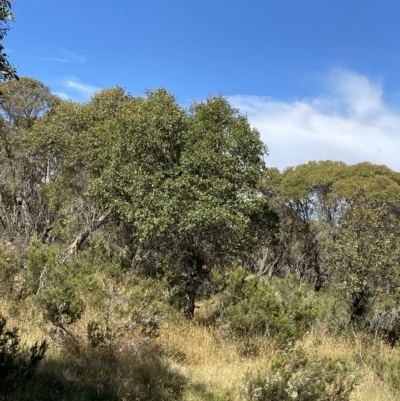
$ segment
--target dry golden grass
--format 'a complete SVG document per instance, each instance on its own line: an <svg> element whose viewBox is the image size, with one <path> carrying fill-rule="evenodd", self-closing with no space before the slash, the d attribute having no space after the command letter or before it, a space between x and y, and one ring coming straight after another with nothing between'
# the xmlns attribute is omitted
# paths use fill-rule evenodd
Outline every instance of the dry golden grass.
<svg viewBox="0 0 400 401"><path fill-rule="evenodd" d="M31 300L25 300L19 307L18 313L10 313L10 302L6 299L2 298L0 301L0 315L4 316L7 320L7 327L10 328L17 327L23 343L30 346L37 342L43 340L46 336L45 324L43 322L41 318L41 314L34 306Z"/></svg>
<svg viewBox="0 0 400 401"><path fill-rule="evenodd" d="M361 369L362 379L359 384L355 389L352 394L351 401L399 401L399 395L394 395L382 382L371 369L364 368Z"/></svg>
<svg viewBox="0 0 400 401"><path fill-rule="evenodd" d="M243 400L242 385L248 376L266 372L275 351L267 348L257 356L249 357L241 355L234 342L221 336L220 332L214 327L205 327L192 322L175 318L167 321L161 325L158 337L144 343L140 349L131 346L139 339L129 333L118 343L126 348L111 365L104 367L101 360L92 362L86 367L87 387L77 387L77 393L87 388L94 389L110 381L123 400L136 399L130 396L141 391L142 381L157 390L154 394L159 394L164 400L207 401L231 400L236 401ZM9 303L3 299L0 303L0 313L7 318L9 327L19 326L22 341L28 345L47 337L48 326L42 322L40 313L29 300L24 301L19 314L9 314ZM299 342L299 346L316 350L318 355L334 358L354 359L354 355L361 352L360 345L352 339L332 338L325 335L321 336L317 333L311 333ZM398 395L394 396L366 363L360 363L358 370L360 381L352 395L351 401L395 401L400 399ZM76 372L82 369L82 361L70 359L68 363L62 360L62 349L52 345L47 356L48 360L45 370L50 370L56 365L63 369L64 377L72 383ZM79 333L81 340L85 338L86 326L89 321L101 318L101 313L89 308L74 328L74 332ZM384 347L381 352L394 352ZM97 370L99 379L94 374ZM144 400L155 398L140 398ZM117 372L112 371L117 367Z"/></svg>
<svg viewBox="0 0 400 401"><path fill-rule="evenodd" d="M217 330L213 328L205 328L186 322L178 324L166 324L162 329L158 342L170 363L190 380L186 390L186 400L200 400L205 398L199 398L192 389L200 387L214 389L216 397L220 394L221 398L206 398L210 399L242 400L241 387L247 376L266 371L273 355L273 350L267 350L256 357L244 357L239 354L233 342L226 341L219 336ZM360 375L360 380L353 393L351 401L394 401L399 400L399 396L393 395L377 376L372 369L366 365L360 365L358 371ZM350 359L359 351L357 343L349 339L332 338L326 337L320 338L316 335L308 335L298 345L310 349L317 349L318 355L333 358L341 358Z"/></svg>
<svg viewBox="0 0 400 401"><path fill-rule="evenodd" d="M316 347L318 355L333 358L351 359L355 354L359 355L361 360L364 359L362 355L366 350L360 342L353 339L337 338L333 338L325 335L321 337L315 334L306 336L303 340L301 345L307 348ZM397 401L400 399L399 395L394 395L390 389L385 386L381 379L378 378L372 367L362 363L357 366L357 372L360 376L359 383L355 388L351 397L351 401ZM396 352L388 346L381 348L380 352L385 352L389 353Z"/></svg>
<svg viewBox="0 0 400 401"><path fill-rule="evenodd" d="M213 391L216 397L223 397L218 399L241 400L241 386L247 374L254 373L267 366L271 357L271 352L266 352L256 358L243 357L238 352L234 344L222 338L216 329L202 327L182 320L179 325L165 324L157 341L164 353L164 358L168 359L172 365L189 379L186 396L188 400L200 400L196 394L196 389L203 388Z"/></svg>

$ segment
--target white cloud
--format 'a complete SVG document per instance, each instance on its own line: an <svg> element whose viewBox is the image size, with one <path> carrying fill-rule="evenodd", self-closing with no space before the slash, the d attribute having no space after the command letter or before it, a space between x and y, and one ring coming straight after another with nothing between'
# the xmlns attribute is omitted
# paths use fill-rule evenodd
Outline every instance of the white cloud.
<svg viewBox="0 0 400 401"><path fill-rule="evenodd" d="M384 164L396 171L400 171L400 110L392 110L382 99L383 91L381 83L375 83L363 75L340 69L333 69L327 78L329 93L312 99L291 100L283 101L266 97L237 95L228 97L232 104L248 116L250 123L260 131L261 138L268 146L270 155L267 159L267 164L281 169L313 160L340 160L350 164L366 161L378 164Z"/></svg>
<svg viewBox="0 0 400 401"><path fill-rule="evenodd" d="M55 57L36 57L40 60L47 61L51 61L65 63L69 63L71 60Z"/></svg>
<svg viewBox="0 0 400 401"><path fill-rule="evenodd" d="M60 51L60 53L62 57L71 61L74 61L82 63L84 62L86 58L84 55L80 55L74 52L68 50L64 48L63 47Z"/></svg>
<svg viewBox="0 0 400 401"><path fill-rule="evenodd" d="M380 83L371 83L367 77L362 75L339 69L335 69L328 75L328 84L333 92L337 94L340 98L348 107L350 112L360 118L378 114L384 111L384 106L382 100L383 89Z"/></svg>
<svg viewBox="0 0 400 401"><path fill-rule="evenodd" d="M58 54L57 56L37 57L39 60L56 62L65 63L78 62L82 63L85 62L86 57L84 55L80 55L74 52L68 50L64 48L62 48L58 50Z"/></svg>
<svg viewBox="0 0 400 401"><path fill-rule="evenodd" d="M74 94L73 96L70 96L70 98L74 98L78 97L77 101L78 100L85 100L89 99L92 94L102 89L89 84L81 83L76 77L71 77L62 81L63 88L67 90L71 90Z"/></svg>

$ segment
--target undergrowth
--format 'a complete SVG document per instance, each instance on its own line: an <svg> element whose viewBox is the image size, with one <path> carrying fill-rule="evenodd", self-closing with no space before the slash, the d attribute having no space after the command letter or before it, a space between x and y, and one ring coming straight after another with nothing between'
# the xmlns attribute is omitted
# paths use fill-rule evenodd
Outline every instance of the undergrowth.
<svg viewBox="0 0 400 401"><path fill-rule="evenodd" d="M19 284L26 288L20 297L3 297L0 303L0 313L6 316L9 327L18 326L20 331L2 331L19 341L14 349L16 372L27 371L26 375L15 373L11 388L1 387L2 399L14 401L54 400L163 400L167 401L272 400L380 401L395 400L400 386L399 351L384 343L378 349L373 336L367 337L361 352L359 339L353 337L345 325L345 309L332 291L323 290L316 294L308 283L299 284L295 277L267 280L250 275L238 266L228 274L219 290L201 296L193 321L186 320L170 306L167 285L161 281L121 271L116 264L98 259L95 269L90 255L83 255L63 267L58 265L56 259L44 258L38 247L30 256L44 261L46 268L32 276L26 271ZM49 347L46 353L39 345L45 338Z"/></svg>

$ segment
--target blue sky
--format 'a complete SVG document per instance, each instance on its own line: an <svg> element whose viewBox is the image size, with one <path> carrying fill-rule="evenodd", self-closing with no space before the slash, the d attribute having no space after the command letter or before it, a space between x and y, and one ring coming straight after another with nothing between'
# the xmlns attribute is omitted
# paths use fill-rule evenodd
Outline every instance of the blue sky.
<svg viewBox="0 0 400 401"><path fill-rule="evenodd" d="M148 88L163 86L176 95L181 104L221 93L229 97L232 103L248 116L253 126L257 128L271 151L266 163L281 168L313 160L330 159L353 163L366 160L400 170L400 0L249 0L245 1L229 0L173 0L115 0L111 3L101 0L61 1L53 0L27 1L21 0L14 5L15 20L5 42L11 62L19 66L19 74L42 80L62 97L82 101L88 100L93 91L121 84L133 95L141 95Z"/></svg>

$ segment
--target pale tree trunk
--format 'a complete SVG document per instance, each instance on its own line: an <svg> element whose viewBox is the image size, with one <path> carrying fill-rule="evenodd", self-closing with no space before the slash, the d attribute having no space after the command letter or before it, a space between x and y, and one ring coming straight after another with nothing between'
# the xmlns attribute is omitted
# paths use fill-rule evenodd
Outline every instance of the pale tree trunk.
<svg viewBox="0 0 400 401"><path fill-rule="evenodd" d="M63 262L64 262L77 253L78 250L91 233L102 226L106 221L106 220L114 209L110 208L102 215L99 218L91 227L87 227L77 235L75 239L68 248L63 251L61 256Z"/></svg>
<svg viewBox="0 0 400 401"><path fill-rule="evenodd" d="M278 255L272 262L268 263L267 262L270 255L269 254L270 252L268 248L267 248L263 250L263 254L261 258L259 260L257 264L258 264L257 275L259 277L264 275L269 279L271 278L275 271L275 269L282 257L282 253L281 251Z"/></svg>

